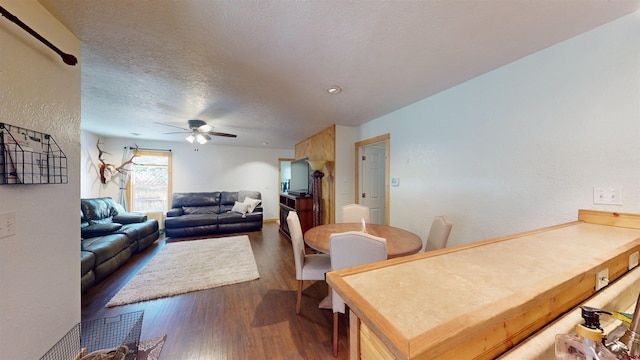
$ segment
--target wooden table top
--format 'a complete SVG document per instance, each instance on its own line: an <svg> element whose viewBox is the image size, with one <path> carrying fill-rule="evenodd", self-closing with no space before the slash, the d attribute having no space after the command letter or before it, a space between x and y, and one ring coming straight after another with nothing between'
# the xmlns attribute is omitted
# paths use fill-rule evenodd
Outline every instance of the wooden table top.
<svg viewBox="0 0 640 360"><path fill-rule="evenodd" d="M419 236L415 234L405 230L391 226L375 224L366 224L367 233L378 237L385 238L387 242L387 250L388 258L393 258L418 253L422 248L422 242ZM340 233L350 231L361 231L361 223L338 223L336 224L327 224L314 227L305 232L304 239L308 246L317 251L324 253L329 253L330 243L330 235L334 233Z"/></svg>

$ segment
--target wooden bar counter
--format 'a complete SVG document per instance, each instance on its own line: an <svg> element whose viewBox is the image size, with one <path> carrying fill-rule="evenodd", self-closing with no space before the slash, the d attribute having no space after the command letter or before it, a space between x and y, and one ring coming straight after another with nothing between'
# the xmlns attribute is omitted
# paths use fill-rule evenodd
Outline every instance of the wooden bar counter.
<svg viewBox="0 0 640 360"><path fill-rule="evenodd" d="M579 210L578 221L528 232L331 272L326 275L329 285L338 292L350 309L350 359L491 359L500 355L557 317L581 303L595 293L596 274L608 267L610 282L629 272L629 256L640 250L640 215Z"/></svg>

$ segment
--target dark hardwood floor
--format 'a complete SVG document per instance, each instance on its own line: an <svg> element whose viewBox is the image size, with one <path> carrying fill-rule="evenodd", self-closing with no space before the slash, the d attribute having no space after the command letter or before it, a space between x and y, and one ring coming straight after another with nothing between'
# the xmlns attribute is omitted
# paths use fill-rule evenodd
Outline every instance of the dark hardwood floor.
<svg viewBox="0 0 640 360"><path fill-rule="evenodd" d="M167 243L163 237L142 253L134 255L125 266L91 289L82 296L82 321L114 316L134 311L144 310L141 339L147 339L167 334L167 339L160 356L160 360L259 359L335 359L332 355L332 311L318 309L318 304L327 295L327 284L322 281L305 281L300 315L296 315L295 308L297 283L290 241L280 235L277 223L265 223L262 231L247 233L250 239L260 275L258 280L113 308L105 308L105 304ZM341 314L340 331L339 359L348 359L347 318Z"/></svg>

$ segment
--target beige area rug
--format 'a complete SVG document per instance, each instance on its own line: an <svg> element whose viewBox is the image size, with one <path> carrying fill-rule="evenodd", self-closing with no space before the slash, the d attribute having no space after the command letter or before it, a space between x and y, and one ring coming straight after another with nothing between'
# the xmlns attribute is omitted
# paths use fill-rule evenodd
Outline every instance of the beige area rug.
<svg viewBox="0 0 640 360"><path fill-rule="evenodd" d="M170 296L253 280L259 278L259 274L249 239L246 235L230 237L185 241L169 243L157 254L107 303L105 307L110 307L150 300Z"/></svg>

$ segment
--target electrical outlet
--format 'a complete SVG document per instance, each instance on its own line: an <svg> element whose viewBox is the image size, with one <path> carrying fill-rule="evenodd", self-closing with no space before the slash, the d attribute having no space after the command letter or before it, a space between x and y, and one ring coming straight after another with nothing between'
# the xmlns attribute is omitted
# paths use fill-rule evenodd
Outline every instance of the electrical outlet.
<svg viewBox="0 0 640 360"><path fill-rule="evenodd" d="M595 290L597 291L603 288L609 284L609 272L608 268L604 268L604 269L596 273L595 286Z"/></svg>
<svg viewBox="0 0 640 360"><path fill-rule="evenodd" d="M610 205L622 205L622 188L606 187L594 187L593 196L593 204Z"/></svg>
<svg viewBox="0 0 640 360"><path fill-rule="evenodd" d="M628 271L638 266L639 260L639 252L637 251L629 255Z"/></svg>

